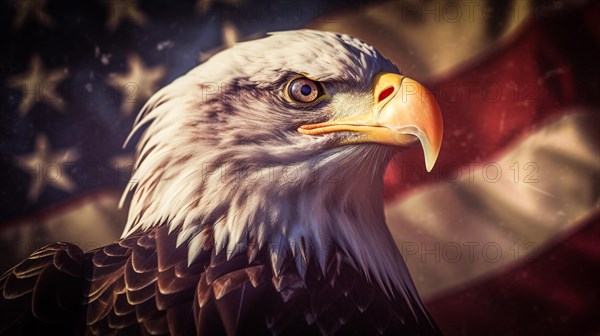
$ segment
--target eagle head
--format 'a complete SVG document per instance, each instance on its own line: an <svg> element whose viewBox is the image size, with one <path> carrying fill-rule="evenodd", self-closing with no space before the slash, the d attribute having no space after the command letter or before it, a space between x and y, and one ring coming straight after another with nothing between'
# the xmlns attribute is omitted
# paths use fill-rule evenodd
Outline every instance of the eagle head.
<svg viewBox="0 0 600 336"><path fill-rule="evenodd" d="M347 35L307 30L274 33L262 39L241 43L219 53L159 91L148 101L138 116L133 132L145 128L137 146L137 157L131 183L123 196L130 195L131 203L128 220L123 236L164 224L178 235L178 244L189 244L188 262L193 262L201 250L226 251L228 257L246 252L251 260L254 251L263 250L270 254L273 269L276 275L284 259L292 255L300 274L304 274L309 263L318 263L323 270L333 250L368 277L373 277L383 288L413 291L408 274L385 222L382 197L383 175L386 164L396 151L420 142L424 150L426 166L429 171L436 160L441 145L442 125L440 110L431 94L415 81L401 75L394 65L369 45Z"/></svg>

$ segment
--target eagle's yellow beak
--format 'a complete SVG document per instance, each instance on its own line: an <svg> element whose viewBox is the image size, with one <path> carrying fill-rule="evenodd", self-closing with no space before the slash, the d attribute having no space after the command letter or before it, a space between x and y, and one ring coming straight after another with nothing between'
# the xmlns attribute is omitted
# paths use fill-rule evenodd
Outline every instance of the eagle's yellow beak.
<svg viewBox="0 0 600 336"><path fill-rule="evenodd" d="M359 115L317 124L302 125L297 131L309 135L317 135L334 132L347 131L359 133L363 136L347 138L339 145L359 143L377 143L400 146L405 146L418 139L423 147L427 171L431 171L437 159L441 145L443 133L443 126L440 108L432 95L427 89L417 82L401 75L390 73L380 73L375 77L372 89L374 94L374 106L372 110Z"/></svg>

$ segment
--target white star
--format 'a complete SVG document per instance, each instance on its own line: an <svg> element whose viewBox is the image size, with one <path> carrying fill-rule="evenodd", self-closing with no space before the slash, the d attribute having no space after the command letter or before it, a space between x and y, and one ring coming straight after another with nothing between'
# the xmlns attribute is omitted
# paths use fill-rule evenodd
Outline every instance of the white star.
<svg viewBox="0 0 600 336"><path fill-rule="evenodd" d="M137 0L108 0L104 2L108 7L108 19L106 24L110 31L114 31L118 28L122 21L126 20L137 24L141 26L145 25L148 20L141 10L139 9Z"/></svg>
<svg viewBox="0 0 600 336"><path fill-rule="evenodd" d="M222 28L222 45L218 47L212 49L205 52L200 52L199 59L201 63L205 62L207 60L215 54L220 51L224 49L228 48L232 46L240 40L240 36L239 32L235 26L232 22L225 21Z"/></svg>
<svg viewBox="0 0 600 336"><path fill-rule="evenodd" d="M65 150L52 151L45 135L38 135L36 139L34 152L16 157L16 162L20 167L31 175L32 180L27 198L32 201L36 201L46 185L50 185L61 190L69 192L75 190L75 185L69 177L66 165L78 159L79 155L76 149L73 148Z"/></svg>
<svg viewBox="0 0 600 336"><path fill-rule="evenodd" d="M239 31L234 24L228 21L224 21L222 29L222 45L204 52L200 52L199 57L200 64L204 62L214 55L220 51L231 47L238 42L250 40L261 37L263 34L255 34L242 38Z"/></svg>
<svg viewBox="0 0 600 336"><path fill-rule="evenodd" d="M222 32L222 36L224 47L228 48L231 47L240 40L240 34L238 30L235 26L235 25L228 21L226 21L223 25Z"/></svg>
<svg viewBox="0 0 600 336"><path fill-rule="evenodd" d="M55 90L68 74L67 69L46 71L40 59L39 55L34 55L30 61L30 65L26 72L15 76L8 80L8 86L13 88L18 89L22 92L22 99L18 109L21 116L25 116L37 102L42 101L50 105L60 112L64 109L64 101Z"/></svg>
<svg viewBox="0 0 600 336"><path fill-rule="evenodd" d="M45 12L44 8L46 4L47 0L14 0L13 3L16 11L15 18L13 24L13 28L20 29L29 18L34 19L43 25L47 26L51 26L53 22L52 18Z"/></svg>
<svg viewBox="0 0 600 336"><path fill-rule="evenodd" d="M134 156L131 154L120 154L122 155L117 155L111 158L110 163L111 163L111 167L118 170L123 169L131 170L131 167L133 167L134 161Z"/></svg>
<svg viewBox="0 0 600 336"><path fill-rule="evenodd" d="M151 97L153 93L157 91L159 82L163 79L166 74L166 70L164 66L146 67L138 55L130 55L127 60L128 66L128 71L123 74L111 74L107 80L107 84L112 85L123 93L124 96L121 109L124 116L129 116L133 111L138 102L146 100Z"/></svg>
<svg viewBox="0 0 600 336"><path fill-rule="evenodd" d="M109 162L112 168L115 169L115 179L120 182L125 181L128 183L135 183L135 181L130 178L133 170L134 164L134 156L131 154L120 154L112 157Z"/></svg>

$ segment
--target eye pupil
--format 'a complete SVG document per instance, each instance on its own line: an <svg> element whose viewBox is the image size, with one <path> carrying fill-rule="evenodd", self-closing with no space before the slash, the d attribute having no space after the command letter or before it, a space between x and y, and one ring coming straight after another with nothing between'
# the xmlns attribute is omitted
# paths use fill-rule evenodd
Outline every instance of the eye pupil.
<svg viewBox="0 0 600 336"><path fill-rule="evenodd" d="M312 90L310 86L305 84L305 85L302 86L300 91L301 91L302 94L306 96L310 94Z"/></svg>

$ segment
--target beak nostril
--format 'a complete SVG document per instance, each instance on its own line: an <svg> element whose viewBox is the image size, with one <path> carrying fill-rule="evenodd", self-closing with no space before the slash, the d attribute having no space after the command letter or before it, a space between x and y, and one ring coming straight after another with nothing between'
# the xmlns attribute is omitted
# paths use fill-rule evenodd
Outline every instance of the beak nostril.
<svg viewBox="0 0 600 336"><path fill-rule="evenodd" d="M381 91L378 98L378 102L384 101L383 100L391 95L394 91L394 87L392 86L389 87Z"/></svg>

